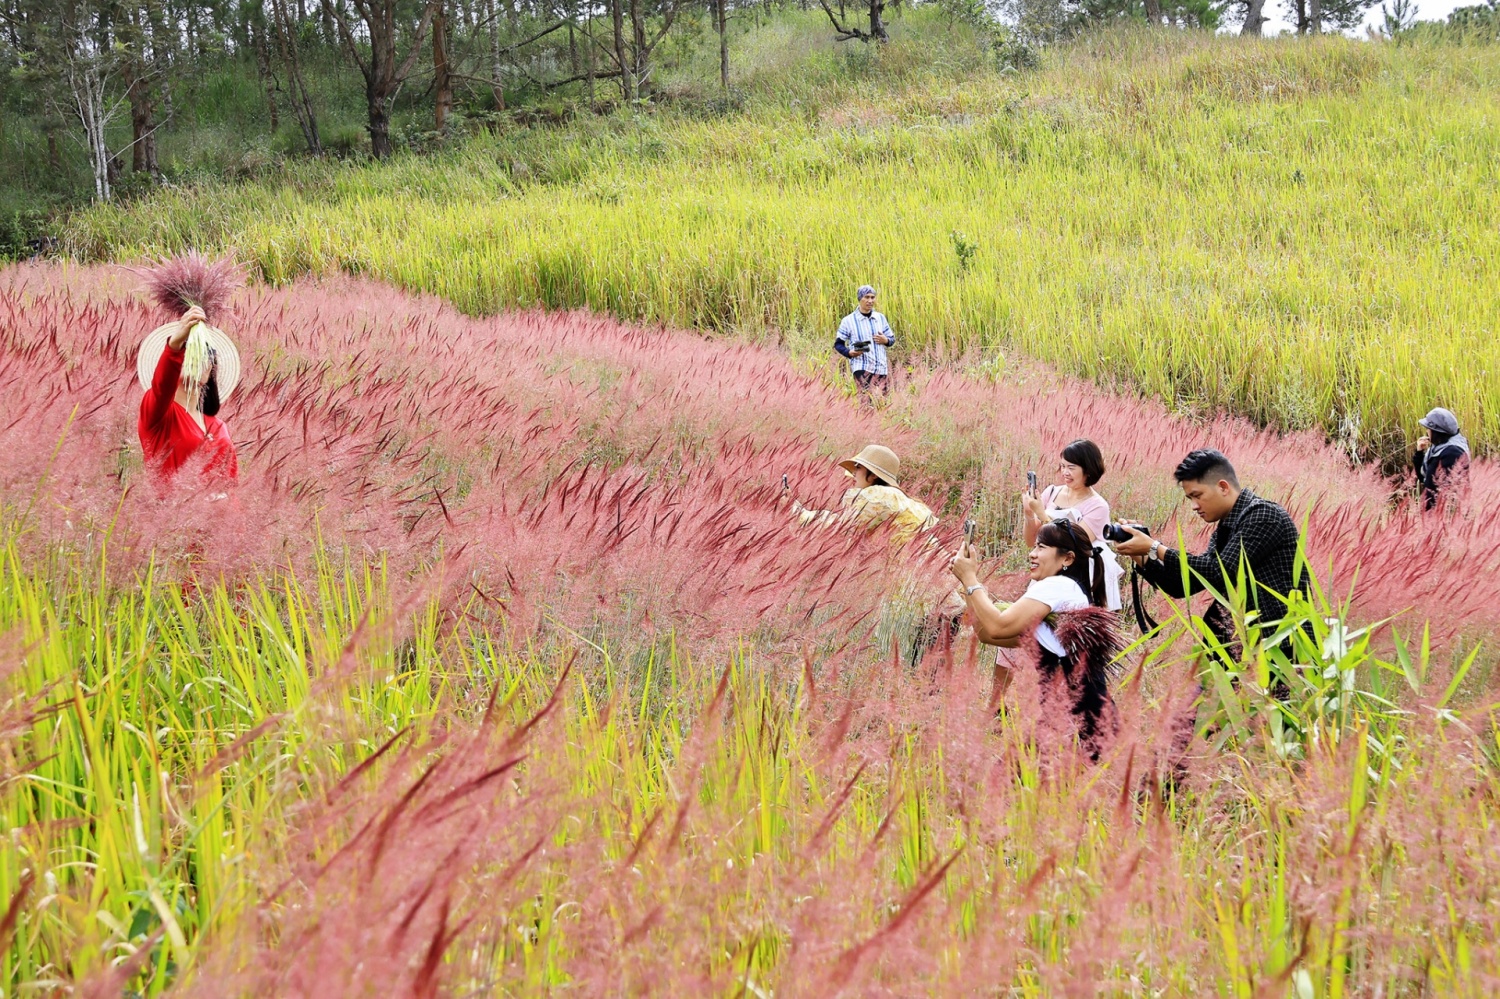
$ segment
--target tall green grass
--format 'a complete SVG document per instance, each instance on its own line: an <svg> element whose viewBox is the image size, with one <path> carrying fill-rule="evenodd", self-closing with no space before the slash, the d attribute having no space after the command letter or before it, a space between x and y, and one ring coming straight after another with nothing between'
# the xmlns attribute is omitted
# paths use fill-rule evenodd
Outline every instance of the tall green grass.
<svg viewBox="0 0 1500 999"><path fill-rule="evenodd" d="M1266 696L1268 655L1252 646L1236 687L1221 681L1209 725L1222 755L1172 798L1131 782L1148 768L1144 742L1106 771L1057 768L1017 694L992 726L973 662L908 674L900 666L760 665L749 648L721 663L695 663L669 642L627 659L560 632L562 659L539 647L518 653L477 605L446 616L424 598L398 600L383 573L319 559L315 580L281 574L247 586L163 583L150 569L129 585L105 585L105 565L26 565L10 540L0 554L0 626L12 675L0 715L0 815L10 843L0 858L0 898L20 900L14 938L0 965L5 994L96 982L123 965L123 985L150 996L202 974L207 992L254 994L299 962L308 936L349 932L380 914L337 909L335 885L297 872L362 842L356 828L318 819L335 786L367 759L372 821L400 813L378 802L415 795L422 781L380 792L387 741L408 739L417 760L438 755L445 734L469 732L492 705L508 747L536 726L514 776L516 839L541 829L542 853L481 856L464 883L462 943L443 955L442 980L453 989L504 987L526 993L593 981L591 949L608 940L621 982L672 973L725 987L793 988L796 973L867 985L905 981L958 991L981 970L1025 995L1051 994L1072 981L1111 981L1123 990L1248 996L1269 981L1330 998L1360 989L1464 991L1488 979L1500 956L1478 923L1495 872L1479 851L1493 822L1493 736L1459 715L1424 691L1425 652L1376 661L1364 633L1343 634L1287 703ZM1160 655L1118 689L1127 714L1158 711L1182 665ZM1380 675L1406 676L1416 717L1367 692ZM915 979L893 928L907 905L914 912ZM1287 729L1254 718L1297 716L1297 752L1288 752ZM483 832L460 815L446 834L458 844ZM1462 812L1434 819L1471 791Z"/></svg>
<svg viewBox="0 0 1500 999"><path fill-rule="evenodd" d="M311 593L287 576L250 589L235 603L221 587L195 592L162 583L149 570L136 585L117 590L100 582L102 567L59 561L48 567L27 566L9 538L0 559L0 629L18 644L8 650L8 705L0 815L11 842L0 868L0 894L12 899L28 871L34 882L0 977L9 996L20 983L60 985L86 977L152 941L141 983L153 994L192 964L197 939L241 920L255 900L255 863L272 852L298 798L282 788L341 771L390 725L428 717L444 690L429 647L413 637L404 666L397 666L389 636L374 636L357 649L360 668L353 683L333 683L356 624L385 597L385 581L377 571L322 574ZM342 729L330 738L318 706Z"/></svg>
<svg viewBox="0 0 1500 999"><path fill-rule="evenodd" d="M1428 407L1450 406L1483 450L1500 440L1500 397L1495 394L1497 282L1500 139L1493 98L1500 75L1500 49L1370 44L1338 38L1252 41L1177 33L1134 33L1104 36L1053 52L1038 74L872 75L865 89L837 76L807 99L761 95L745 113L708 121L668 113L581 120L565 128L476 137L457 152L372 166L293 165L275 179L166 191L129 207L99 206L72 221L67 242L84 258L124 258L188 246L233 248L271 281L342 268L440 294L476 314L514 306L587 306L627 317L754 335L770 331L808 350L823 351L857 284L870 280L910 350L1018 349L1084 376L1132 384L1189 411L1232 410L1279 428L1320 428L1361 456L1396 462ZM911 48L863 53L875 63L913 59ZM955 252L955 231L978 249L967 263Z"/></svg>

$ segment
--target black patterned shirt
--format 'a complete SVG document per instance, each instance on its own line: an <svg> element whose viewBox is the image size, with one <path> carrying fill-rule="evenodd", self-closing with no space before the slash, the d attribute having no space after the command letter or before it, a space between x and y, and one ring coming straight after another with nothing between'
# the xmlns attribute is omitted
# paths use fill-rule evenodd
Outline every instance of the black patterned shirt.
<svg viewBox="0 0 1500 999"><path fill-rule="evenodd" d="M1287 612L1283 596L1298 586L1294 577L1299 539L1297 527L1283 506L1256 496L1249 490L1243 490L1230 511L1217 524L1208 549L1202 554L1175 553L1167 549L1160 550L1161 561L1146 559L1139 568L1140 574L1161 592L1180 599L1209 587L1225 595L1230 584L1236 583L1242 562L1248 579L1255 580L1247 601L1251 609L1259 610L1261 624L1279 621ZM1184 593L1182 564L1185 560L1188 569L1186 589Z"/></svg>

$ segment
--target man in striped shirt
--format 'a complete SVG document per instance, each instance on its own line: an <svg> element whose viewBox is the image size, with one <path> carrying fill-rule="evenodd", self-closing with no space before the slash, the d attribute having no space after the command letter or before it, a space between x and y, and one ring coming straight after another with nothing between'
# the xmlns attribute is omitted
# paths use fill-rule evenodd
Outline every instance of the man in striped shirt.
<svg viewBox="0 0 1500 999"><path fill-rule="evenodd" d="M838 329L834 345L836 352L848 359L852 376L857 387L862 405L873 407L873 392L885 397L890 374L887 348L894 344L894 335L884 315L874 309L877 293L871 285L861 285L857 292L858 308L842 320Z"/></svg>

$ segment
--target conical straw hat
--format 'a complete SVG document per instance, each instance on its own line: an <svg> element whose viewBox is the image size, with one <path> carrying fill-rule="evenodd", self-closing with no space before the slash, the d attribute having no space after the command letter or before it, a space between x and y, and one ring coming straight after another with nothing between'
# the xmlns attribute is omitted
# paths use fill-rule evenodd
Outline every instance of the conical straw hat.
<svg viewBox="0 0 1500 999"><path fill-rule="evenodd" d="M228 400L240 378L241 368L238 352L232 340L223 331L203 323L209 346L215 353L218 367L217 378L217 390L221 402ZM138 352L137 371L139 382L144 390L149 390L159 361L168 341L179 326L175 321L156 328L145 337Z"/></svg>

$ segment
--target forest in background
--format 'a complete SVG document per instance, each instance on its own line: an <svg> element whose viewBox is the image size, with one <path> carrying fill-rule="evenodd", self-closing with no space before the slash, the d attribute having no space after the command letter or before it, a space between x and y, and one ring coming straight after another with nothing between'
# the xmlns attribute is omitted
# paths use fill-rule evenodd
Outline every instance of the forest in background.
<svg viewBox="0 0 1500 999"><path fill-rule="evenodd" d="M19 258L50 249L57 219L82 203L132 198L159 186L249 176L291 157L375 157L440 148L480 129L540 126L626 107L674 107L702 115L731 115L749 100L805 97L807 69L832 70L852 84L879 76L878 58L857 50L903 38L923 71L951 75L1032 69L1048 45L1119 21L1259 34L1270 10L1263 0L935 0L918 4L871 0L624 0L553 2L504 0L2 0L0 15L0 257ZM1415 24L1410 0L1395 0L1385 14L1387 34L1435 33L1471 41L1492 41L1500 24L1494 4L1461 9L1445 25ZM1284 16L1302 33L1350 30L1377 0L1284 0Z"/></svg>

